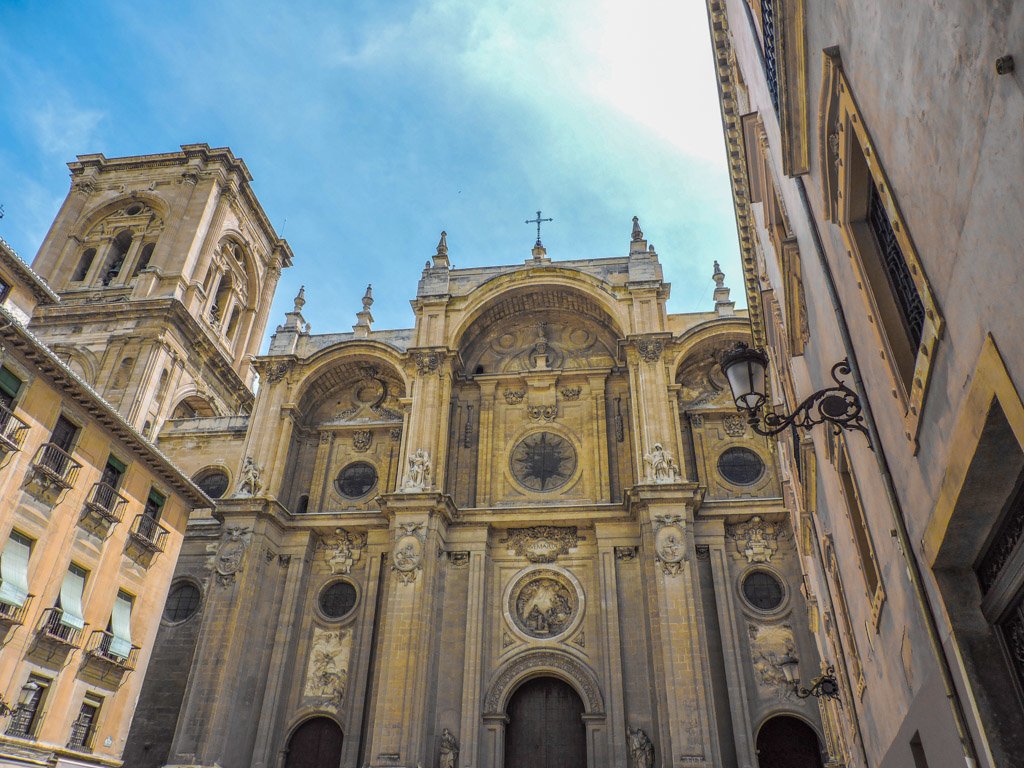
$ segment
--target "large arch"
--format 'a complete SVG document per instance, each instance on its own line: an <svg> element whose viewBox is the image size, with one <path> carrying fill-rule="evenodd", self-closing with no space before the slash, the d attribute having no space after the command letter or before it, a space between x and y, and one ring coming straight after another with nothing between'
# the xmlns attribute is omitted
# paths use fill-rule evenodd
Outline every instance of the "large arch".
<svg viewBox="0 0 1024 768"><path fill-rule="evenodd" d="M588 666L567 653L553 649L527 651L514 657L499 668L491 677L484 700L484 717L502 716L513 693L524 682L535 677L554 677L567 683L581 696L587 716L603 717L605 713L603 697L597 676Z"/></svg>
<svg viewBox="0 0 1024 768"><path fill-rule="evenodd" d="M584 297L595 305L619 338L623 338L629 333L630 325L628 310L610 292L606 283L592 276L579 271L560 267L544 267L542 273L535 270L521 270L495 277L476 288L463 310L462 316L450 335L451 345L458 347L464 344L464 337L468 330L474 327L480 317L492 304L512 294L533 293L547 293L554 289L561 288Z"/></svg>
<svg viewBox="0 0 1024 768"><path fill-rule="evenodd" d="M340 764L344 738L342 729L334 718L322 713L318 713L299 722L290 732L285 750L284 768L335 768Z"/></svg>
<svg viewBox="0 0 1024 768"><path fill-rule="evenodd" d="M759 768L819 768L823 767L822 754L822 739L816 729L803 717L795 712L773 712L763 720L757 730L755 742Z"/></svg>
<svg viewBox="0 0 1024 768"><path fill-rule="evenodd" d="M402 360L393 348L378 342L359 341L338 344L316 354L305 363L292 401L298 403L298 409L304 421L309 418L317 408L318 403L338 389L365 375L368 368L375 369L379 375L395 385L394 391L388 392L390 396L404 397L410 388Z"/></svg>

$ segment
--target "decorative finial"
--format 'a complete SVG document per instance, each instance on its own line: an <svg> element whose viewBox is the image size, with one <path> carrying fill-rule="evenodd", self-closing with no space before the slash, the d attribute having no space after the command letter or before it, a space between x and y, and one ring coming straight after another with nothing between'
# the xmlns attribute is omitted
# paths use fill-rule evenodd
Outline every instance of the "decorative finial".
<svg viewBox="0 0 1024 768"><path fill-rule="evenodd" d="M368 285L365 293L362 299L362 310L357 313L357 322L353 327L353 331L356 337L364 338L368 337L371 330L371 326L373 318L370 308L373 303L372 289L372 285Z"/></svg>
<svg viewBox="0 0 1024 768"><path fill-rule="evenodd" d="M717 259L714 263L714 270L713 279L715 283L714 296L716 313L720 316L734 316L735 302L730 300L730 290L724 283L725 276L721 269Z"/></svg>
<svg viewBox="0 0 1024 768"><path fill-rule="evenodd" d="M631 242L637 242L644 239L644 235L639 223L639 219L637 215L632 218L632 227Z"/></svg>
<svg viewBox="0 0 1024 768"><path fill-rule="evenodd" d="M293 311L296 313L300 313L305 303L304 290L304 285L300 287L299 291L294 300L294 307Z"/></svg>
<svg viewBox="0 0 1024 768"><path fill-rule="evenodd" d="M449 269L451 266L448 256L447 235L446 231L442 231L440 237L433 260L433 268L438 269ZM431 265L429 261L426 268L430 268Z"/></svg>

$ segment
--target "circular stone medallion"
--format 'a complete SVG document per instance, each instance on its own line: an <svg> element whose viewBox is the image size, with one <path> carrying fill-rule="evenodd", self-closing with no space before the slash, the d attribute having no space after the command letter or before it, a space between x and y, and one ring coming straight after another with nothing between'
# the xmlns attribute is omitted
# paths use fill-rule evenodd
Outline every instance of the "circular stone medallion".
<svg viewBox="0 0 1024 768"><path fill-rule="evenodd" d="M396 542L393 559L395 569L402 572L410 572L418 567L422 558L423 543L416 535L408 534L399 538Z"/></svg>
<svg viewBox="0 0 1024 768"><path fill-rule="evenodd" d="M575 450L568 440L552 432L538 432L526 436L513 448L510 459L510 469L516 480L527 489L538 492L547 492L559 488L569 481L575 472L577 459Z"/></svg>
<svg viewBox="0 0 1024 768"><path fill-rule="evenodd" d="M680 563L685 557L685 543L683 530L678 525L670 524L659 529L655 536L655 549L661 561L668 563Z"/></svg>
<svg viewBox="0 0 1024 768"><path fill-rule="evenodd" d="M515 583L509 593L509 614L519 630L529 637L541 639L551 639L568 631L574 624L580 609L580 596L574 584L562 574L554 570L542 569L528 572Z"/></svg>

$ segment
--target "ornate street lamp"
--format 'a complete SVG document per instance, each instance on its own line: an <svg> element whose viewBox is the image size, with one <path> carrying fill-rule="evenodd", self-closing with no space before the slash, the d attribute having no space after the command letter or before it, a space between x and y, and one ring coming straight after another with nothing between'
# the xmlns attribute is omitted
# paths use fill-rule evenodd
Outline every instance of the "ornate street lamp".
<svg viewBox="0 0 1024 768"><path fill-rule="evenodd" d="M768 358L762 351L748 347L744 342L738 342L735 347L722 355L721 367L729 383L734 401L738 409L747 413L749 424L756 433L767 436L777 435L791 425L808 429L817 424L830 423L838 434L845 429L856 430L869 435L863 423L863 409L859 396L841 381L840 376L849 375L851 371L847 358L833 365L831 372L835 385L815 392L807 398L788 416L762 411L767 399L766 377Z"/></svg>
<svg viewBox="0 0 1024 768"><path fill-rule="evenodd" d="M33 694L41 689L40 685L30 679L22 689L19 701L16 705L11 706L1 694L0 697L0 718L7 717L14 714L28 704Z"/></svg>
<svg viewBox="0 0 1024 768"><path fill-rule="evenodd" d="M834 675L835 667L829 664L824 673L812 681L810 689L799 687L799 662L797 658L788 652L778 663L785 677L787 683L791 685L796 696L800 698L807 698L811 696L818 698L822 697L837 701L841 704L838 683Z"/></svg>

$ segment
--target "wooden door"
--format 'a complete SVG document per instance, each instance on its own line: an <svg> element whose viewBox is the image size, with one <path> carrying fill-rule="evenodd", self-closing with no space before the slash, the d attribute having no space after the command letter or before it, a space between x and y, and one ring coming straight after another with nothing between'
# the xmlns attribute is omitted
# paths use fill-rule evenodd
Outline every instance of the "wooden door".
<svg viewBox="0 0 1024 768"><path fill-rule="evenodd" d="M759 768L821 768L822 764L819 742L814 730L801 720L788 716L777 716L767 720L758 733L756 744Z"/></svg>
<svg viewBox="0 0 1024 768"><path fill-rule="evenodd" d="M288 745L285 768L340 768L343 737L340 727L330 719L323 717L318 717L306 721L293 733Z"/></svg>
<svg viewBox="0 0 1024 768"><path fill-rule="evenodd" d="M553 678L537 678L523 683L513 694L507 709L509 720L506 730L504 768L587 768L586 730L582 718L584 711L583 702L570 685Z"/></svg>

